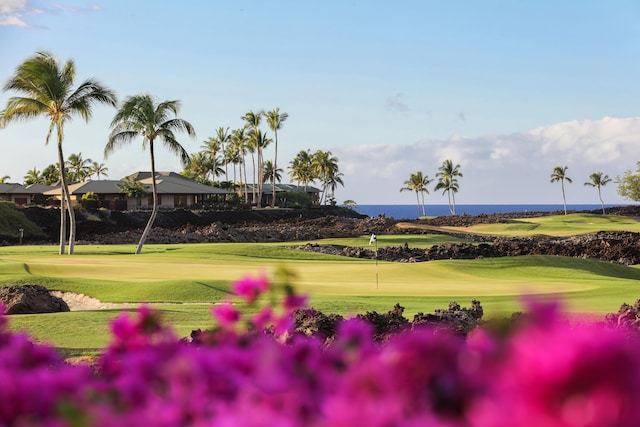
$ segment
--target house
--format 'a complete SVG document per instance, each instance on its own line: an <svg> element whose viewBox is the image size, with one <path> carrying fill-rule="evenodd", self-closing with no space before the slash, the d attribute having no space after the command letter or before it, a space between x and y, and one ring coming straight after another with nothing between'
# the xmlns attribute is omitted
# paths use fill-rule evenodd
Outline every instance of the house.
<svg viewBox="0 0 640 427"><path fill-rule="evenodd" d="M82 201L82 196L90 192L98 196L100 206L112 209L132 210L150 208L153 203L151 192L152 182L151 172L137 172L121 180L92 180L70 185L69 190L73 201ZM201 184L174 172L156 172L156 185L159 208L189 207L211 199L218 199L223 200L230 194L235 194L231 191ZM149 196L138 199L125 197L119 186L124 185L127 179L138 180L149 190ZM59 200L61 195L60 186L54 189L43 193ZM123 203L126 198L126 207Z"/></svg>
<svg viewBox="0 0 640 427"><path fill-rule="evenodd" d="M281 184L279 183L275 185L277 200L279 194L281 195L288 192L297 193L305 193L309 196L311 203L315 205L319 204L321 190L309 185L305 186L301 186L292 184ZM270 206L273 195L273 188L272 184L264 183L262 190L262 206ZM254 189L257 193L258 186L254 184L247 184L247 190L250 198L252 198ZM275 205L279 205L278 199Z"/></svg>
<svg viewBox="0 0 640 427"><path fill-rule="evenodd" d="M33 184L29 186L23 186L22 184L14 183L0 183L0 200L13 202L18 205L24 205L36 203L44 203L45 201L42 193L55 187L53 187L42 184Z"/></svg>

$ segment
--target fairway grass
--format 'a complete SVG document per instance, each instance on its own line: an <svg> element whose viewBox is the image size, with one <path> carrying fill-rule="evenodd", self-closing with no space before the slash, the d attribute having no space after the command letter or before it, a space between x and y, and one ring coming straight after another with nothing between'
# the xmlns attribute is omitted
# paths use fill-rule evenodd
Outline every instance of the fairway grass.
<svg viewBox="0 0 640 427"><path fill-rule="evenodd" d="M231 284L246 275L266 274L272 281L276 281L280 270L285 269L292 274L292 282L298 291L309 296L311 306L326 313L349 315L370 311L387 312L397 303L405 307L405 316L410 319L416 313L446 308L451 300L468 307L473 299L481 300L487 318L508 316L515 311L525 311L524 301L528 298L560 301L565 312L602 315L616 311L622 303L634 303L640 296L640 268L624 266L599 261L553 256L533 256L437 261L418 263L396 263L343 257L290 249L307 242L290 243L236 243L161 245L146 245L142 255L133 255L133 245L79 245L74 256L58 256L56 246L24 246L0 247L0 286L21 283L39 283L53 290L80 293L111 303L152 303L179 336L187 336L193 329L211 327L210 305L231 298ZM108 343L109 323L120 310L100 310L50 314L10 316L10 327L14 330L26 331L39 341L51 343L68 354L96 353ZM436 243L459 240L447 235L412 235L378 236L378 246L407 244L413 247L427 247ZM326 239L315 243L365 247L370 249L368 236L354 239ZM513 224L503 224L504 230Z"/></svg>
<svg viewBox="0 0 640 427"><path fill-rule="evenodd" d="M606 215L575 213L575 214L546 216L530 218L512 219L505 223L480 224L466 227L436 227L444 230L455 232L460 232L502 236L567 236L592 233L600 231L623 231L640 232L640 223L634 218L612 215ZM401 227L410 228L435 228L419 223L403 223Z"/></svg>

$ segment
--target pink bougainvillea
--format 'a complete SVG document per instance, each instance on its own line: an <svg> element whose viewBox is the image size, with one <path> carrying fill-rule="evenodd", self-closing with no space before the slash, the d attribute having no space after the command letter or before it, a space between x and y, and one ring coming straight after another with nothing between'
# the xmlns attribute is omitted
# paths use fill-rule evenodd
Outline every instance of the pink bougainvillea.
<svg viewBox="0 0 640 427"><path fill-rule="evenodd" d="M472 427L533 426L567 427L636 426L640 417L640 358L637 354L638 342L633 336L596 324L571 325L561 319L555 306L531 304L527 316L505 329L479 328L466 338L446 332L424 328L406 329L382 344L374 341L372 327L361 318L342 321L334 338L329 342L293 332L290 313L305 301L289 288L271 287L263 276L242 278L233 288L239 300L214 306L212 313L217 323L191 343L177 337L149 307L141 307L134 318L124 314L112 322L112 340L93 368L66 364L53 348L32 343L25 334L7 332L7 316L0 316L0 426L312 426L405 426ZM239 302L250 305L251 310L239 310Z"/></svg>

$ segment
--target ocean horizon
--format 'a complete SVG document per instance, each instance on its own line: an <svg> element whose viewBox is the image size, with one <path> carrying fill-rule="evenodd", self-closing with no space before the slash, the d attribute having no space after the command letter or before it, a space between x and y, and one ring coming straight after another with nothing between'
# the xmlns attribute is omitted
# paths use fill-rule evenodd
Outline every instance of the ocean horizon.
<svg viewBox="0 0 640 427"><path fill-rule="evenodd" d="M471 215L518 212L563 212L564 208L562 204L456 204L456 214L461 215L466 214ZM390 205L374 204L369 205L359 205L355 210L359 213L372 217L376 217L380 215L397 219L416 219L422 216L416 204ZM439 205L426 205L425 207L427 216L445 216L450 215L449 206L445 204ZM599 204L567 204L567 211L584 211L599 210L603 207ZM622 204L609 205L605 204L605 209L609 207L626 206Z"/></svg>

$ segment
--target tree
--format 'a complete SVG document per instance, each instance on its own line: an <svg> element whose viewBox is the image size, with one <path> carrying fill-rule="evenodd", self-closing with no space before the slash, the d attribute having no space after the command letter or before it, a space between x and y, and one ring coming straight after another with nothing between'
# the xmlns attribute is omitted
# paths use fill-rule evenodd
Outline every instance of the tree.
<svg viewBox="0 0 640 427"><path fill-rule="evenodd" d="M400 189L401 192L406 191L414 191L416 194L416 198L418 206L418 214L420 217L420 209L422 206L422 216L426 216L426 212L424 198L424 194L430 194L427 187L433 180L428 177L427 175L423 175L422 171L418 171L418 172L411 174L408 180L404 181L405 187Z"/></svg>
<svg viewBox="0 0 640 427"><path fill-rule="evenodd" d="M459 190L458 177L464 177L460 171L460 165L458 164L454 165L452 161L448 159L443 161L442 165L439 168L439 172L435 174L438 179L438 181L433 191L443 190L443 194L447 192L448 198L448 203L450 212L452 215L456 215L455 195Z"/></svg>
<svg viewBox="0 0 640 427"><path fill-rule="evenodd" d="M281 182L283 169L279 168L275 168L274 163L270 160L266 160L264 165L263 178L264 182L271 182L274 188L276 183Z"/></svg>
<svg viewBox="0 0 640 427"><path fill-rule="evenodd" d="M248 199L246 167L245 157L250 143L246 133L246 128L240 128L232 131L231 135L229 149L230 147L230 158L233 165L238 164L240 179L240 191L244 194L245 204L248 204ZM235 181L235 165L234 167L234 183Z"/></svg>
<svg viewBox="0 0 640 427"><path fill-rule="evenodd" d="M70 184L73 184L84 181L90 176L90 172L92 160L90 159L84 159L81 152L77 154L71 154L67 160L66 165L68 172L68 180Z"/></svg>
<svg viewBox="0 0 640 427"><path fill-rule="evenodd" d="M326 204L328 200L329 188L331 191L331 199L333 204L333 196L338 184L344 185L342 178L343 174L339 172L338 162L338 158L332 155L331 151L325 151L319 150L314 153L311 162L311 168L312 176L320 180L322 184L322 188L324 203Z"/></svg>
<svg viewBox="0 0 640 427"><path fill-rule="evenodd" d="M52 186L57 184L60 180L60 172L56 164L50 164L42 171L42 175L44 179L44 184Z"/></svg>
<svg viewBox="0 0 640 427"><path fill-rule="evenodd" d="M19 93L23 96L12 97L8 101L6 107L0 114L0 128L12 121L25 120L43 116L49 118L49 126L45 141L47 145L54 130L57 137L58 166L60 171L61 189L60 254L65 254L66 214L68 214L70 223L69 240L69 254L73 254L75 241L75 215L68 188L63 151L64 124L77 115L88 122L92 115L92 109L95 104L106 104L114 107L117 103L115 93L93 79L86 80L74 89L76 73L75 63L69 59L61 66L53 55L47 52L38 52L18 66L14 74L3 87L5 91L11 90Z"/></svg>
<svg viewBox="0 0 640 427"><path fill-rule="evenodd" d="M38 183L44 183L44 178L39 170L34 166L34 168L28 171L27 172L23 179L24 179L24 184L26 185L30 185Z"/></svg>
<svg viewBox="0 0 640 427"><path fill-rule="evenodd" d="M629 200L640 202L640 162L636 162L636 170L634 174L630 169L625 171L622 177L618 176L616 177L615 182L617 185L617 193L622 197Z"/></svg>
<svg viewBox="0 0 640 427"><path fill-rule="evenodd" d="M611 182L611 180L608 175L603 175L602 172L594 172L589 176L590 180L583 185L592 187L597 188L598 194L599 199L601 203L603 216L606 212L605 211L604 203L603 199L601 195L601 187Z"/></svg>
<svg viewBox="0 0 640 427"><path fill-rule="evenodd" d="M290 171L289 174L292 180L298 183L298 185L303 185L306 193L308 184L314 181L314 176L312 168L312 156L309 150L300 150L298 153L290 163L289 166Z"/></svg>
<svg viewBox="0 0 640 427"><path fill-rule="evenodd" d="M156 180L154 144L157 138L166 149L179 157L184 165L188 165L189 155L175 137L174 131L183 131L194 138L195 132L190 123L182 119L173 116L177 116L181 104L176 100L170 100L156 103L152 96L147 94L140 94L127 98L113 119L111 125L111 131L108 142L104 150L105 159L117 148L129 143L138 136L142 137L142 148L149 147L151 166L153 205L152 213L141 237L135 253L139 254L152 227L158 210L158 201Z"/></svg>
<svg viewBox="0 0 640 427"><path fill-rule="evenodd" d="M266 120L269 127L274 133L275 145L275 152L273 166L273 173L272 182L276 182L276 178L275 173L279 170L277 166L278 150L278 132L276 132L282 128L283 122L287 120L289 114L285 113L280 113L278 106L273 110L269 111L265 113ZM275 184L273 188L271 207L275 207L276 193Z"/></svg>
<svg viewBox="0 0 640 427"><path fill-rule="evenodd" d="M11 180L11 177L7 175L3 175L5 176L0 177L0 183L7 183L10 178Z"/></svg>
<svg viewBox="0 0 640 427"><path fill-rule="evenodd" d="M123 193L127 198L131 198L136 199L137 204L144 197L148 196L149 192L147 187L143 183L138 180L134 179L130 177L124 179L122 184L116 184L121 193Z"/></svg>
<svg viewBox="0 0 640 427"><path fill-rule="evenodd" d="M567 210L565 193L564 182L572 183L572 180L566 174L567 169L568 171L568 166L564 166L556 166L553 170L551 174L551 178L550 182L552 183L557 182L561 182L564 210L564 214L567 215Z"/></svg>
<svg viewBox="0 0 640 427"><path fill-rule="evenodd" d="M211 164L215 164L217 168L220 163L218 156L219 153L224 153L231 136L229 133L229 128L219 127L214 136L207 139L202 147L207 155L215 160ZM225 178L228 180L228 174L226 157L223 157ZM212 178L219 175L220 173L212 168L211 172Z"/></svg>
<svg viewBox="0 0 640 427"><path fill-rule="evenodd" d="M254 152L257 156L258 171L256 169L256 165L254 160L253 177L253 198L254 204L260 205L261 201L261 190L260 181L261 183L261 148L260 146L262 135L257 135L263 113L262 111L254 112L251 110L240 118L246 122L246 126L249 130L248 136L253 148L248 150L253 154ZM256 185L256 172L258 177L257 188Z"/></svg>
<svg viewBox="0 0 640 427"><path fill-rule="evenodd" d="M95 175L96 175L97 179L100 180L100 176L103 176L108 177L108 172L109 170L104 163L100 163L96 161L93 161L90 166L89 169L89 177Z"/></svg>

